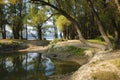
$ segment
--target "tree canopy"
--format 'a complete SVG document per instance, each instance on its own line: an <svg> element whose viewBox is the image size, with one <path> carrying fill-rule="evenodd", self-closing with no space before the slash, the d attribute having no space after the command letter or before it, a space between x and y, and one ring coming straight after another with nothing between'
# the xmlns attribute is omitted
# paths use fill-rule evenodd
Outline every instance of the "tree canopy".
<svg viewBox="0 0 120 80"><path fill-rule="evenodd" d="M71 24L71 23L67 18L62 15L58 17L56 21L56 24L61 31L65 30L66 28L67 30L67 26L68 28Z"/></svg>
<svg viewBox="0 0 120 80"><path fill-rule="evenodd" d="M6 28L5 30L6 26L7 25L11 26L13 35L14 38L18 39L22 38L22 34L24 30L25 24L29 25L34 26L37 28L38 35L41 40L43 36L39 36L44 32L43 30L43 26L47 24L46 23L47 21L57 25L62 32L67 38L68 39L78 39L87 46L92 46L93 48L93 45L86 40L89 39L95 39L102 36L102 38L101 40L105 41L107 43L108 49L113 48L114 48L114 45L113 44L117 45L118 42L119 44L120 38L120 34L119 25L120 27L119 20L120 22L119 1L117 0L99 0L95 1L91 0L30 0L29 2L26 0L0 0L1 15L0 24L1 27L0 27L2 35L5 35L3 36L5 39ZM56 19L53 15L53 14L57 16ZM58 30L54 28L55 32ZM27 26L26 28L26 34L27 32ZM111 41L110 37L111 35L112 39Z"/></svg>

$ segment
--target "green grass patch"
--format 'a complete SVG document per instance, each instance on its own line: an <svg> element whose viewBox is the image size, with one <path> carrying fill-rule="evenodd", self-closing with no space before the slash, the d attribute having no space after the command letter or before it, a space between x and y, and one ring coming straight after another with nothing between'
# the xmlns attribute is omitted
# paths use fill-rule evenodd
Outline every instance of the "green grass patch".
<svg viewBox="0 0 120 80"><path fill-rule="evenodd" d="M73 46L67 46L66 49L66 51L68 51L76 55L85 55L83 53L85 49L80 48Z"/></svg>
<svg viewBox="0 0 120 80"><path fill-rule="evenodd" d="M8 40L9 41L4 41L0 42L0 49L5 50L3 49L13 48L18 48L19 47L24 43L16 41Z"/></svg>
<svg viewBox="0 0 120 80"><path fill-rule="evenodd" d="M21 42L9 41L7 42L0 42L1 47L8 46L13 46L23 44Z"/></svg>
<svg viewBox="0 0 120 80"><path fill-rule="evenodd" d="M119 80L120 78L117 74L112 72L106 71L100 71L92 73L93 80Z"/></svg>
<svg viewBox="0 0 120 80"><path fill-rule="evenodd" d="M107 43L101 40L94 39L92 40L92 39L87 41L91 42L101 44L105 44Z"/></svg>

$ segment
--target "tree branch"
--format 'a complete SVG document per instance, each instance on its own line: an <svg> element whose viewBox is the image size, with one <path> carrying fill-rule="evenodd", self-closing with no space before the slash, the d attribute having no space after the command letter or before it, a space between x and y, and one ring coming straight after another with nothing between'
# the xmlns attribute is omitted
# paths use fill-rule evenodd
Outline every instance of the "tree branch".
<svg viewBox="0 0 120 80"><path fill-rule="evenodd" d="M59 14L60 13L54 13L50 15L44 22L48 21L52 16Z"/></svg>
<svg viewBox="0 0 120 80"><path fill-rule="evenodd" d="M75 20L76 19L74 19L69 15L65 12L67 11L62 10L62 9L55 6L45 1L41 0L31 0L31 1L36 3L39 4L45 5L49 6L53 8L59 12L63 15L69 20L71 21L71 22Z"/></svg>

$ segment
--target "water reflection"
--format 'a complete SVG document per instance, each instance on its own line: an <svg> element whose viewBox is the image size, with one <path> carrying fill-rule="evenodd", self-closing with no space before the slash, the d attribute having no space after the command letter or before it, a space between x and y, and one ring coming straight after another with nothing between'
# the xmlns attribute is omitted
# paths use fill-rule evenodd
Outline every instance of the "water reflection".
<svg viewBox="0 0 120 80"><path fill-rule="evenodd" d="M67 72L73 69L70 69L70 65L69 65L65 67L64 65L60 65L62 64L58 61L54 61L54 63L47 57L43 55L40 53L29 53L25 54L18 55L8 56L2 56L1 54L0 61L0 80L48 80L48 77L46 77L54 74L60 74L65 72L65 70L66 69L68 69L68 71L66 71ZM79 67L75 67L75 69L77 68ZM72 68L74 68L73 65ZM58 64L59 63L61 64Z"/></svg>
<svg viewBox="0 0 120 80"><path fill-rule="evenodd" d="M53 69L55 69L55 65L54 64L51 60L51 59L47 57L43 54L41 56L42 63L43 67L44 65L45 75L48 76L53 74L55 70Z"/></svg>

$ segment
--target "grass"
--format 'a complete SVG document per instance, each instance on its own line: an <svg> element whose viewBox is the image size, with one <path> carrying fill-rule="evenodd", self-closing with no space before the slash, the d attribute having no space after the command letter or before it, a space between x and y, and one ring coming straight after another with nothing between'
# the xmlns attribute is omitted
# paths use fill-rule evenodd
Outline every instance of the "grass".
<svg viewBox="0 0 120 80"><path fill-rule="evenodd" d="M81 55L81 56L85 54L83 53L85 49L80 48L73 46L63 46L65 47L52 48L50 49L50 53L52 50L53 53L57 53L68 54L77 55Z"/></svg>
<svg viewBox="0 0 120 80"><path fill-rule="evenodd" d="M92 40L92 39L87 41L91 42L101 44L105 44L107 43L101 40L94 39Z"/></svg>
<svg viewBox="0 0 120 80"><path fill-rule="evenodd" d="M0 42L0 46L2 47L7 46L13 46L23 44L20 42L18 42L10 40L6 42Z"/></svg>
<svg viewBox="0 0 120 80"><path fill-rule="evenodd" d="M24 49L28 47L28 46L23 44L23 42L11 40L1 40L0 43L0 50L4 51L13 50Z"/></svg>
<svg viewBox="0 0 120 80"><path fill-rule="evenodd" d="M120 59L116 59L111 61L116 67L120 69Z"/></svg>
<svg viewBox="0 0 120 80"><path fill-rule="evenodd" d="M85 49L80 48L73 46L67 46L66 51L68 51L76 55L85 55L83 53Z"/></svg>
<svg viewBox="0 0 120 80"><path fill-rule="evenodd" d="M106 71L99 71L92 73L93 80L120 80L120 77L116 74L112 72Z"/></svg>
<svg viewBox="0 0 120 80"><path fill-rule="evenodd" d="M102 37L103 36L99 36L94 39L87 40L90 42L101 44L106 44L106 43ZM108 37L112 43L114 40L113 36L109 35Z"/></svg>

